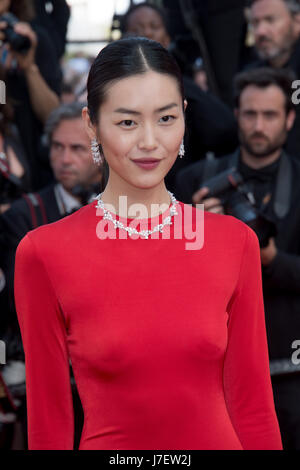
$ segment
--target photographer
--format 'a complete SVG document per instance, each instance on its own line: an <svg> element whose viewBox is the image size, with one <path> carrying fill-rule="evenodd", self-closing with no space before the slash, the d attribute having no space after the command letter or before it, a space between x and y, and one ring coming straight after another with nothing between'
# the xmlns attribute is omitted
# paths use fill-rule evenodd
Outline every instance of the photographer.
<svg viewBox="0 0 300 470"><path fill-rule="evenodd" d="M8 95L12 98L14 105L14 119L19 131L20 135L30 166L32 177L32 189L39 189L53 178L48 165L39 158L39 143L45 121L52 110L58 106L61 80L61 73L54 47L47 33L43 28L36 26L31 26L34 16L32 1L7 0L0 3L0 39L3 43L0 52L1 62L6 71L5 82Z"/></svg>
<svg viewBox="0 0 300 470"><path fill-rule="evenodd" d="M271 370L276 365L281 365L272 377L275 404L282 435L284 449L300 449L300 403L299 398L300 374L296 372L292 362L292 343L299 338L300 332L300 210L299 206L300 194L300 162L282 150L289 131L293 126L295 115L291 98L291 76L287 71L262 68L240 74L236 79L236 112L239 128L240 146L236 153L211 162L199 162L181 171L177 177L178 196L185 202L204 203L205 210L222 214L240 215L239 218L247 223L248 213L252 211L257 214L256 220L249 221L249 225L254 224L261 243L261 255L265 308ZM209 187L213 188L211 182L216 173L219 177L218 186L227 188L220 192L213 190L213 198L209 193ZM223 172L232 168L236 169L229 172L231 176ZM241 207L246 208L243 213Z"/></svg>
<svg viewBox="0 0 300 470"><path fill-rule="evenodd" d="M249 20L255 43L255 49L259 58L247 67L255 68L268 66L277 69L289 68L294 71L296 79L300 79L300 4L299 0L250 0ZM300 157L300 110L298 106L296 109L296 117L294 125L290 132L285 145L287 152L292 154L299 159Z"/></svg>

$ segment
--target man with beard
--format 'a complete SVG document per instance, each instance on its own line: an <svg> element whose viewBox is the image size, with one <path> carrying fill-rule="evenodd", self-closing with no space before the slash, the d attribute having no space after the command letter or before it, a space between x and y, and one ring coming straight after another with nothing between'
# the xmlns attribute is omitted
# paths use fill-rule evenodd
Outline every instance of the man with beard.
<svg viewBox="0 0 300 470"><path fill-rule="evenodd" d="M295 73L295 80L300 78L300 0L252 0L249 15L249 19L255 42L255 47L259 60L249 66L254 68L268 66L276 69L289 68ZM296 108L296 120L286 142L286 150L296 157L300 159L300 108Z"/></svg>
<svg viewBox="0 0 300 470"><path fill-rule="evenodd" d="M300 35L300 4L299 0L252 0L250 12L250 22L254 36L255 42L256 50L260 59L267 62L271 66L275 68L281 68L288 64L293 54L296 43Z"/></svg>
<svg viewBox="0 0 300 470"><path fill-rule="evenodd" d="M294 349L300 339L300 187L300 162L282 150L287 136L294 123L295 112L291 98L291 77L287 71L277 69L264 68L242 73L236 77L236 114L239 128L240 148L233 154L211 162L200 161L181 171L177 177L177 198L187 203L203 203L205 210L221 214L232 214L232 208L225 203L226 197L216 194L212 198L205 183L209 178L234 166L242 177L252 195L251 204L273 222L274 234L261 244L261 255L264 299L271 371L275 405L281 431L284 449L300 450L300 370ZM238 194L237 189L230 189L231 193Z"/></svg>

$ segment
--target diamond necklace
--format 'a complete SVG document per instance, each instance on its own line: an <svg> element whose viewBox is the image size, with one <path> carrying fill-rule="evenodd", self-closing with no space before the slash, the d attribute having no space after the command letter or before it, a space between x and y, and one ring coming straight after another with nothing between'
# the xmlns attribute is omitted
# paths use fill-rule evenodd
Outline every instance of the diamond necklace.
<svg viewBox="0 0 300 470"><path fill-rule="evenodd" d="M172 204L170 208L170 215L165 218L162 223L157 225L151 230L146 230L138 231L134 228L124 226L123 223L115 219L112 215L104 206L104 204L101 198L103 193L101 193L93 199L99 200L95 208L101 208L104 214L103 219L109 220L113 223L115 228L123 229L128 232L131 237L132 234L143 235L147 240L149 236L153 233L158 232L162 233L164 226L168 225L172 225L171 217L178 214L176 209L176 205L178 202L174 196L170 191L167 191L171 198Z"/></svg>

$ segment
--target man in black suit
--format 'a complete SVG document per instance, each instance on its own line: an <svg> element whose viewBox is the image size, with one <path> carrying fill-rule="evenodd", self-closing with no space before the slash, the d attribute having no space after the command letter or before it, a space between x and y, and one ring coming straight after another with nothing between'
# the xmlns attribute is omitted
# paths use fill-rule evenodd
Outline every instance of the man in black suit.
<svg viewBox="0 0 300 470"><path fill-rule="evenodd" d="M237 216L237 196L240 192L228 183L227 188L222 194L216 192L212 198L209 194L210 178L232 167L237 169L247 186L247 202L270 223L270 228L275 231L263 236L260 229L256 230L261 244L261 255L266 322L274 398L277 413L285 449L300 449L300 367L294 349L300 342L300 198L300 162L285 152L283 146L294 121L295 112L291 98L291 79L287 71L267 68L252 70L238 75L236 82L236 112L239 128L240 145L235 153L214 161L198 162L181 171L177 177L177 197L187 203L203 203L205 210L222 214L230 214L243 219L249 211L245 210Z"/></svg>
<svg viewBox="0 0 300 470"><path fill-rule="evenodd" d="M259 58L271 67L278 68L282 68L289 64L291 60L296 67L293 56L300 34L300 4L298 0L251 0L250 17L249 17L255 41L255 45ZM300 65L298 59L298 66Z"/></svg>
<svg viewBox="0 0 300 470"><path fill-rule="evenodd" d="M259 60L248 66L254 68L268 66L277 69L290 68L295 73L295 79L300 79L300 4L299 0L251 0L250 14L249 18L255 41L255 47ZM285 147L287 151L300 159L300 108L297 106L295 123L289 134Z"/></svg>

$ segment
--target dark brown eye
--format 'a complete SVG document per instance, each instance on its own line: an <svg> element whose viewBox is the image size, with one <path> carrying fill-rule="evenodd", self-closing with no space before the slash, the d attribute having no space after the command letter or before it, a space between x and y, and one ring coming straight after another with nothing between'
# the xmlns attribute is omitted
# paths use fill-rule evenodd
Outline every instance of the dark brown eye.
<svg viewBox="0 0 300 470"><path fill-rule="evenodd" d="M135 124L133 120L127 120L129 119L125 120L124 120L119 123L119 125L122 125L126 127L133 127L131 126Z"/></svg>
<svg viewBox="0 0 300 470"><path fill-rule="evenodd" d="M175 119L175 117L170 115L165 115L167 116L164 116L160 119L165 123L166 123L170 122Z"/></svg>

